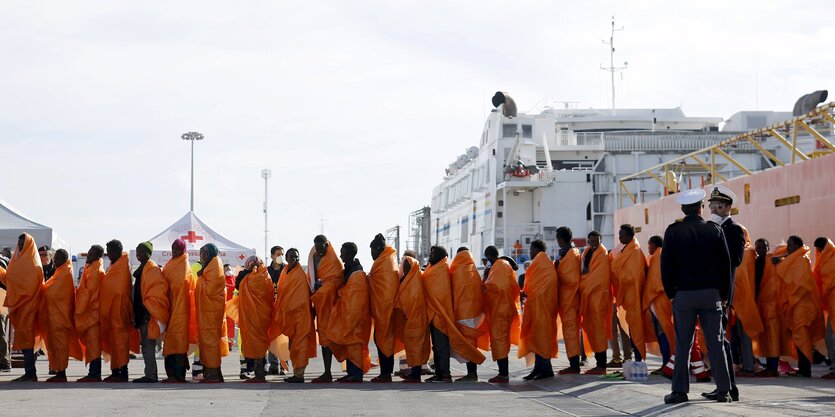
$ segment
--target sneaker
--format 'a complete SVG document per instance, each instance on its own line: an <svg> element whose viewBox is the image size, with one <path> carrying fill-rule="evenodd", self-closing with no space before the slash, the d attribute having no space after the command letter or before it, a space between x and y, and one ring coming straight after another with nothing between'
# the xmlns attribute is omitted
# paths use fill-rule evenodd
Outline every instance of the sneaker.
<svg viewBox="0 0 835 417"><path fill-rule="evenodd" d="M596 367L585 371L584 375L605 375L608 373L607 372L606 368Z"/></svg>
<svg viewBox="0 0 835 417"><path fill-rule="evenodd" d="M370 382L375 383L388 383L392 382L392 378L389 376L384 376L380 375L371 379Z"/></svg>
<svg viewBox="0 0 835 417"><path fill-rule="evenodd" d="M284 382L289 383L303 383L305 382L304 378L293 375L294 376L292 376L285 378L284 377Z"/></svg>
<svg viewBox="0 0 835 417"><path fill-rule="evenodd" d="M146 376L142 376L142 377L132 380L133 383L157 383L158 381L157 379L153 379Z"/></svg>
<svg viewBox="0 0 835 417"><path fill-rule="evenodd" d="M478 377L479 376L475 375L468 374L464 376L455 380L455 382L478 382Z"/></svg>
<svg viewBox="0 0 835 417"><path fill-rule="evenodd" d="M451 377L449 376L445 377L441 377L436 375L434 376L429 378L424 382L433 383L451 383L453 382Z"/></svg>
<svg viewBox="0 0 835 417"><path fill-rule="evenodd" d="M493 377L488 380L488 383L508 383L509 381L509 376L505 375L498 375Z"/></svg>
<svg viewBox="0 0 835 417"><path fill-rule="evenodd" d="M11 372L12 369L10 365L6 365L4 366L0 366L0 372L6 373Z"/></svg>
<svg viewBox="0 0 835 417"><path fill-rule="evenodd" d="M331 375L329 375L323 374L316 378L311 381L311 383L329 383L333 382L333 379Z"/></svg>
<svg viewBox="0 0 835 417"><path fill-rule="evenodd" d="M88 375L86 376L81 378L77 380L76 381L76 382L85 383L100 382L102 381L101 377L96 377Z"/></svg>
<svg viewBox="0 0 835 417"><path fill-rule="evenodd" d="M580 368L567 367L559 371L558 372L559 375L580 374L581 372Z"/></svg>
<svg viewBox="0 0 835 417"><path fill-rule="evenodd" d="M37 376L33 374L25 374L21 376L12 380L11 382L37 382L38 380Z"/></svg>
<svg viewBox="0 0 835 417"><path fill-rule="evenodd" d="M756 378L757 377L763 378L774 378L779 377L779 373L778 370L774 369L764 369L760 371L755 373Z"/></svg>
<svg viewBox="0 0 835 417"><path fill-rule="evenodd" d="M621 361L610 360L606 365L606 368L622 368L623 364L623 362Z"/></svg>

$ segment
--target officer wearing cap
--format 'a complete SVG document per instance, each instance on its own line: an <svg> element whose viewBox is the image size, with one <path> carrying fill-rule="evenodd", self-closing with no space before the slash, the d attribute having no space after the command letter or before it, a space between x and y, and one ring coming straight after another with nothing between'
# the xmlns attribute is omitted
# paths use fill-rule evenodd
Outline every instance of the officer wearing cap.
<svg viewBox="0 0 835 417"><path fill-rule="evenodd" d="M744 252L745 240L745 234L741 225L735 222L730 216L731 208L737 196L728 188L721 185L715 185L712 189L708 200L711 213L710 221L718 225L722 228L729 251L731 262L731 273L730 294L723 312L723 325L727 327L728 319L728 308L732 306L734 297L734 286L736 269L741 264ZM730 372L731 389L730 394L734 401L738 401L739 395L735 380L735 372ZM726 357L727 363L732 364L731 343L724 339ZM716 391L709 393L701 394L708 399L715 399ZM751 352L746 361L753 362L753 353ZM753 363L748 366L753 369Z"/></svg>
<svg viewBox="0 0 835 417"><path fill-rule="evenodd" d="M690 352L697 319L702 324L717 390L715 399L720 402L730 402L730 375L722 341L724 333L722 305L729 299L731 284L731 261L724 235L721 228L713 222L706 222L701 216L705 192L699 188L678 193L676 199L686 217L668 226L665 233L661 258L662 281L666 294L672 300L677 352ZM683 360L676 360L672 384L672 393L665 396L665 403L669 404L685 402L689 391L689 355L680 355Z"/></svg>

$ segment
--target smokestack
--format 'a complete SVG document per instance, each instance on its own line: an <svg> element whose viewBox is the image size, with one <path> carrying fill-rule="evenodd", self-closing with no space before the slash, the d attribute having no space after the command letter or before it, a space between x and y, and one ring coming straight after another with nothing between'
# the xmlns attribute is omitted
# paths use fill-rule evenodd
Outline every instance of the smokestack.
<svg viewBox="0 0 835 417"><path fill-rule="evenodd" d="M497 108L503 104L504 106L502 112L505 117L517 117L517 109L516 104L509 94L505 92L496 92L492 98L492 102L493 106Z"/></svg>
<svg viewBox="0 0 835 417"><path fill-rule="evenodd" d="M828 96L828 90L819 90L812 93L804 95L797 100L793 110L793 116L801 116L811 111L819 104L825 101Z"/></svg>

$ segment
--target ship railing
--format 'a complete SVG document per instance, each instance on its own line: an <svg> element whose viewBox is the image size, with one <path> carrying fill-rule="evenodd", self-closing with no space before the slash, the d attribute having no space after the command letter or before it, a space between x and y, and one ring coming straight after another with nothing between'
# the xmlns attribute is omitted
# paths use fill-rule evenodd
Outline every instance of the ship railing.
<svg viewBox="0 0 835 417"><path fill-rule="evenodd" d="M729 133L725 134L717 133L701 134L694 137L693 131L686 134L651 134L629 133L609 133L605 138L605 150L612 152L653 151L682 151L707 148L722 142L734 136ZM754 146L747 142L730 145L735 149L742 150L755 150Z"/></svg>
<svg viewBox="0 0 835 417"><path fill-rule="evenodd" d="M577 146L602 148L604 145L604 140L605 134L602 132L577 132L565 130L560 130L557 133L554 143L549 143L549 147L560 147Z"/></svg>
<svg viewBox="0 0 835 417"><path fill-rule="evenodd" d="M537 183L541 182L548 183L552 183L555 179L556 175L556 171L549 171L544 169L536 173L534 173L524 177L520 177L514 176L510 174L505 174L504 182L505 182L511 185L513 184L526 183Z"/></svg>
<svg viewBox="0 0 835 417"><path fill-rule="evenodd" d="M782 122L734 136L715 144L661 163L619 179L620 194L618 204L620 209L624 207L623 197L627 196L634 206L638 201L638 192L632 192L627 184L640 179L652 178L661 184L665 196L679 191L679 184L676 180L677 169L690 161L694 161L703 168L707 174L707 184L713 185L718 181L726 181L730 178L724 176L717 170L719 165L731 164L738 168L742 176L751 175L755 173L729 154L730 150L742 144L749 144L754 147L776 166L783 166L807 160L821 153L835 151L835 145L820 132L832 131L835 120L835 101L820 106L805 114ZM790 157L786 160L781 159L763 146L762 141L772 138L788 150ZM817 149L809 156L798 148L798 136L808 135L815 139ZM701 158L707 154L706 160Z"/></svg>

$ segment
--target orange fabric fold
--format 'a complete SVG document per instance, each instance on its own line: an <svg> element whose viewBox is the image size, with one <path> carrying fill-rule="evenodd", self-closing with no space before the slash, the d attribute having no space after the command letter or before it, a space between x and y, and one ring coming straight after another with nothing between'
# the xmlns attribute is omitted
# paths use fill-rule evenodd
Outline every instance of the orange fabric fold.
<svg viewBox="0 0 835 417"><path fill-rule="evenodd" d="M655 252L647 258L648 264L647 275L643 295L643 306L644 314L648 314L652 309L659 323L661 328L668 340L671 354L675 355L675 335L673 318L672 305L664 290L661 274L660 263L662 248L657 248Z"/></svg>
<svg viewBox="0 0 835 417"><path fill-rule="evenodd" d="M162 272L168 286L170 306L170 315L163 345L163 354L167 356L173 354L186 354L189 349L189 344L197 344L197 336L196 315L191 314L194 304L194 292L196 285L196 278L191 268L187 253L178 257L170 259L165 265Z"/></svg>
<svg viewBox="0 0 835 417"><path fill-rule="evenodd" d="M308 270L309 282L314 282L314 278L322 282L321 286L315 292L311 297L315 312L316 327L318 334L319 344L323 346L327 346L330 340L327 334L328 322L334 304L335 304L338 291L342 284L344 279L343 275L344 267L341 261L335 251L332 244L328 241L328 246L325 254L314 267L315 247L311 249L309 257Z"/></svg>
<svg viewBox="0 0 835 417"><path fill-rule="evenodd" d="M9 310L9 317L15 332L12 350L33 349L35 345L35 340L38 335L38 326L37 319L40 300L40 290L44 280L43 271L33 237L28 234L24 234L25 240L22 250L16 249L6 271L6 284L7 292L4 304Z"/></svg>
<svg viewBox="0 0 835 417"><path fill-rule="evenodd" d="M452 300L453 309L456 327L467 339L473 346L485 350L489 348L488 330L483 309L483 288L481 278L469 251L465 250L457 253L450 265Z"/></svg>
<svg viewBox="0 0 835 417"><path fill-rule="evenodd" d="M143 303L150 314L151 318L148 324L148 338L153 340L160 339L164 330L160 327L167 328L170 318L171 312L170 308L168 283L164 277L161 268L152 260L148 260L143 268L141 282L141 291Z"/></svg>
<svg viewBox="0 0 835 417"><path fill-rule="evenodd" d="M100 303L99 299L101 286L105 275L102 258L89 264L85 265L81 279L75 295L76 299L75 308L75 324L77 333L84 349L84 357L86 363L101 357Z"/></svg>
<svg viewBox="0 0 835 417"><path fill-rule="evenodd" d="M372 321L369 303L369 291L367 278L364 270L353 271L343 286L339 289L337 300L332 311L327 330L329 341L328 346L339 361L349 360L366 373L370 369L369 342Z"/></svg>
<svg viewBox="0 0 835 417"><path fill-rule="evenodd" d="M225 313L226 291L226 282L220 258L216 256L207 263L198 279L195 292L195 299L198 329L198 342L201 362L205 368L219 368L221 364L221 358L229 353L228 344L226 340L226 322Z"/></svg>
<svg viewBox="0 0 835 417"><path fill-rule="evenodd" d="M733 311L736 319L740 321L746 334L753 340L757 340L759 335L764 329L756 301L755 276L755 267L756 253L755 249L751 246L750 241L747 241L744 249L742 262L735 272L734 294Z"/></svg>
<svg viewBox="0 0 835 417"><path fill-rule="evenodd" d="M393 313L399 285L399 266L397 262L397 255L394 248L386 246L383 251L373 263L368 275L368 281L370 296L370 307L374 325L374 341L384 355L389 356L393 355L395 350L395 337Z"/></svg>
<svg viewBox="0 0 835 417"><path fill-rule="evenodd" d="M612 307L611 280L609 260L606 247L601 244L590 257L588 273L581 275L580 286L581 299L580 312L583 332L593 352L600 352L608 350L608 341L612 333Z"/></svg>
<svg viewBox="0 0 835 417"><path fill-rule="evenodd" d="M835 332L835 244L830 240L828 240L823 250L816 249L815 264L814 262L813 272L820 288L822 305L829 318L832 331ZM835 355L835 352L828 352L831 356Z"/></svg>
<svg viewBox="0 0 835 417"><path fill-rule="evenodd" d="M426 268L422 276L429 322L437 329L448 337L451 349L454 353L467 361L481 364L485 359L484 355L459 331L456 325L452 303L452 293L448 257Z"/></svg>
<svg viewBox="0 0 835 417"><path fill-rule="evenodd" d="M556 358L558 354L556 321L557 317L558 298L557 274L551 260L546 253L540 252L533 260L525 275L524 291L527 297L524 306L520 334L518 353L519 358L525 357L530 352L545 358Z"/></svg>
<svg viewBox="0 0 835 417"><path fill-rule="evenodd" d="M269 329L273 318L274 294L274 287L266 266L259 266L245 276L239 287L239 293L237 297L239 304L239 314L237 320L240 328L241 344L241 350L244 357L250 359L263 358L270 346Z"/></svg>
<svg viewBox="0 0 835 417"><path fill-rule="evenodd" d="M791 339L797 348L808 358L812 358L813 345L824 337L824 329L821 303L813 276L808 247L804 246L785 257L783 261L777 265L775 269L783 284L783 293L786 315L790 322Z"/></svg>
<svg viewBox="0 0 835 417"><path fill-rule="evenodd" d="M109 267L101 284L100 297L100 309L102 350L111 356L111 369L116 369L128 365L129 357L132 344L131 336L134 332L132 321L133 316L131 293L131 277L127 253L123 253L121 257Z"/></svg>
<svg viewBox="0 0 835 417"><path fill-rule="evenodd" d="M562 327L562 331L566 352L569 357L579 356L581 352L580 331L580 319L579 312L581 305L581 294L579 289L581 277L581 260L579 250L574 247L567 251L565 256L560 259L557 266L558 298L558 314Z"/></svg>
<svg viewBox="0 0 835 417"><path fill-rule="evenodd" d="M279 278L274 306L273 320L270 329L269 338L274 339L283 334L289 339L290 353L290 359L294 367L306 367L310 358L316 357L316 339L311 308L311 299L310 280L299 264L291 270L288 266L284 268Z"/></svg>
<svg viewBox="0 0 835 417"><path fill-rule="evenodd" d="M773 253L765 254L764 270L760 285L760 291L757 300L757 304L764 330L759 337L759 352L762 356L769 357L780 357L783 353L783 345L784 327L782 324L780 308L780 300L782 292L782 286L781 281L776 274L775 267L771 261L771 257L777 255Z"/></svg>
<svg viewBox="0 0 835 417"><path fill-rule="evenodd" d="M633 238L616 257L610 254L610 264L615 290L615 296L618 307L624 311L618 315L625 317L629 335L642 357L646 359L646 344L653 339L647 337L645 326L645 321L641 301L641 297L646 275L647 262L644 254L637 240Z"/></svg>
<svg viewBox="0 0 835 417"><path fill-rule="evenodd" d="M396 351L404 349L409 367L420 366L427 363L430 354L429 323L420 266L417 260L408 256L403 258L403 263L411 265L409 271L399 284L399 288L395 305L395 331L397 343Z"/></svg>
<svg viewBox="0 0 835 417"><path fill-rule="evenodd" d="M50 369L57 371L63 371L67 369L69 357L79 360L83 360L83 352L76 333L74 323L74 307L75 289L73 279L71 262L68 261L56 269L54 275L42 285L41 292L39 318L41 322L41 328L45 330L43 336L47 347Z"/></svg>
<svg viewBox="0 0 835 417"><path fill-rule="evenodd" d="M490 346L492 357L494 361L507 358L509 354L511 344L518 345L520 330L520 318L516 307L520 297L520 291L517 281L516 273L508 261L500 258L491 267L484 285L485 289L484 296L484 309L488 325Z"/></svg>

